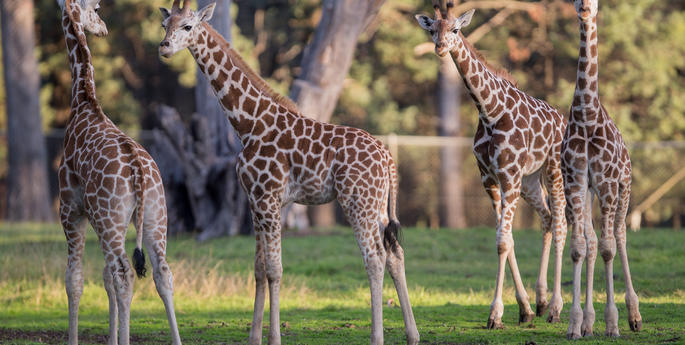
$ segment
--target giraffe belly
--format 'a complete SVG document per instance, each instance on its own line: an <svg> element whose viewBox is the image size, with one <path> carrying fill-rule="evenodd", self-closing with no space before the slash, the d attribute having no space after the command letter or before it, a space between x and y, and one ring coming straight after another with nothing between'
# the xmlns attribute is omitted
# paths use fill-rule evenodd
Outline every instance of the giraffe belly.
<svg viewBox="0 0 685 345"><path fill-rule="evenodd" d="M317 178L313 178L306 181L298 181L295 179L291 179L287 185L284 193L283 200L284 205L294 202L299 204L310 205L317 205L326 203L335 200L336 194L332 183L327 183Z"/></svg>

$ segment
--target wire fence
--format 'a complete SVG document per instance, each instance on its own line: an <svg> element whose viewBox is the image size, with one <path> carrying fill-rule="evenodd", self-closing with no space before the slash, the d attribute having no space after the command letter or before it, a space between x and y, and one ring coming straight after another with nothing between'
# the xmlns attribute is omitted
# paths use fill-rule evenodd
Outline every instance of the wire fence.
<svg viewBox="0 0 685 345"><path fill-rule="evenodd" d="M472 153L472 138L463 137L411 136L390 135L375 136L387 145L396 161L400 178L400 187L398 201L398 214L403 224L427 227L438 227L445 224L443 200L450 195L444 195L451 189L444 184L440 174L442 161L441 151L448 149L462 157L456 166L459 171L462 196L465 227L495 226L495 218L491 203L482 186L475 158ZM680 228L685 218L685 140L664 142L642 142L628 143L633 167L631 203L627 222L648 227L656 226ZM50 166L50 183L51 193L56 206L57 184L56 169L60 161L64 130L53 130L45 133ZM514 228L540 228L540 219L534 211L521 199L514 220ZM129 133L146 147L152 143L153 130L143 130L136 133ZM5 195L4 177L0 182L0 209L4 210ZM6 148L5 133L0 133L0 148ZM7 167L0 163L0 176L5 176Z"/></svg>

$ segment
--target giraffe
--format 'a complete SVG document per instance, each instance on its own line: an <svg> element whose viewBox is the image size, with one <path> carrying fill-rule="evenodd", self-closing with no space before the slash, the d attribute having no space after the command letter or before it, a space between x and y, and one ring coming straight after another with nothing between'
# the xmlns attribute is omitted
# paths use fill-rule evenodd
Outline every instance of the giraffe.
<svg viewBox="0 0 685 345"><path fill-rule="evenodd" d="M382 143L363 130L324 123L302 116L292 101L275 93L241 58L228 42L207 23L213 14L214 2L197 11L191 10L187 0L180 9L179 0L175 0L171 9L161 8L166 35L159 45L160 56L169 57L187 47L212 86L230 122L238 134L244 148L238 156L237 171L242 186L248 196L256 234L255 271L256 288L253 319L249 340L249 344L260 344L262 340L262 323L267 282L269 290L270 313L269 344L280 344L279 296L282 274L280 209L294 202L302 204L319 204L335 200L339 202L347 219L352 226L362 255L370 285L372 317L371 344L383 344L382 311L382 292L384 269L387 268L394 282L403 314L408 344L418 344L419 337L409 299L404 268L404 252L397 239L399 228L396 212L397 174L393 159Z"/></svg>
<svg viewBox="0 0 685 345"><path fill-rule="evenodd" d="M539 276L536 285L536 314L541 317L549 306L548 322L558 322L563 305L561 294L561 262L566 234L565 203L560 162L560 149L566 121L560 113L545 102L531 97L518 89L514 80L506 71L494 69L488 65L484 58L462 35L461 28L470 23L474 10L468 11L457 18L453 13L454 5L450 0L442 10L439 1L434 0L435 19L422 15L415 15L419 25L430 33L435 44L435 51L440 57L450 53L479 112L479 124L475 135L473 149L481 175L483 185L492 202L496 215L496 246L499 257L495 293L487 323L487 329L502 328L503 303L502 297L505 263L508 262L516 289L516 297L519 307L519 323L529 323L534 316L517 266L512 231L512 221L518 200L521 195L539 214L543 223L543 242ZM553 293L550 303L546 301L548 263L552 239L555 244L555 269ZM549 194L547 199L542 187L542 183Z"/></svg>
<svg viewBox="0 0 685 345"><path fill-rule="evenodd" d="M94 70L84 30L101 37L107 34L106 25L98 15L99 0L58 0L62 13L62 24L72 76L71 116L65 133L63 157L59 167L59 181L60 217L68 245L68 256L65 282L69 309L69 345L78 344L78 308L83 289L82 259L87 221L93 226L98 237L105 260L103 278L109 301L109 344L129 344L129 319L134 279L131 266L125 252L124 243L128 224L135 218L136 246L133 256L134 268L139 278L146 274L143 242L147 248L152 266L155 284L166 309L173 344L181 344L174 312L173 299L172 275L165 258L166 246L166 206L161 176L154 161L144 148L117 128L102 111L95 94Z"/></svg>
<svg viewBox="0 0 685 345"><path fill-rule="evenodd" d="M571 256L574 266L573 287L573 300L567 337L573 339L592 335L595 316L592 300L594 265L599 244L599 252L605 262L607 303L605 308L606 336L619 336L618 313L614 300L613 275L613 261L617 247L626 282L625 300L628 311L628 319L631 330L640 331L642 324L638 299L632 284L626 249L626 229L625 220L631 192L631 164L627 148L619 131L599 99L597 28L598 0L575 0L574 4L580 25L580 44L576 85L569 122L564 138L562 150L562 166L571 227ZM592 224L592 198L598 197L601 213L601 235L598 243ZM586 276L586 308L581 310L580 303L582 263L587 257Z"/></svg>

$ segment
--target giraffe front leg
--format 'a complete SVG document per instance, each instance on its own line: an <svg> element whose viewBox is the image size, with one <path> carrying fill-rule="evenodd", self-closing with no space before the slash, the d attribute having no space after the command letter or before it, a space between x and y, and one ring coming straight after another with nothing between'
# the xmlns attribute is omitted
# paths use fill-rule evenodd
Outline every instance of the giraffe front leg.
<svg viewBox="0 0 685 345"><path fill-rule="evenodd" d="M585 209L583 216L584 222L584 232L587 245L586 266L586 305L583 311L583 321L581 327L581 333L583 337L588 337L593 335L593 327L595 320L595 312L593 304L593 293L594 271L597 253L597 238L592 221L592 203L593 195L589 191L586 196Z"/></svg>
<svg viewBox="0 0 685 345"><path fill-rule="evenodd" d="M570 254L573 264L573 298L569 316L569 324L566 336L569 339L577 339L581 338L581 326L583 322L583 312L581 308L581 290L582 268L583 262L587 254L587 248L585 235L583 230L584 224L584 220L585 202L587 187L585 180L582 176L576 176L578 183L572 184L567 182L565 188L570 216L571 225Z"/></svg>
<svg viewBox="0 0 685 345"><path fill-rule="evenodd" d="M613 262L616 251L616 240L614 236L614 219L616 211L616 199L609 193L598 194L602 215L602 225L601 234L599 242L599 252L605 263L605 273L607 301L604 314L606 326L605 335L612 337L619 337L618 322L618 311L614 299L613 266ZM597 190L617 190L610 185L606 186L611 182L604 182L604 185L598 186Z"/></svg>
<svg viewBox="0 0 685 345"><path fill-rule="evenodd" d="M490 308L490 314L487 323L487 329L499 329L504 328L501 319L503 312L502 293L505 267L507 256L507 252L500 252L500 227L502 220L502 198L500 189L494 177L482 172L481 170L483 184L486 192L491 200L495 213L497 233L498 265L495 291L493 301Z"/></svg>
<svg viewBox="0 0 685 345"><path fill-rule="evenodd" d="M565 214L566 206L566 202L562 172L558 161L549 162L545 176L545 181L547 189L549 193L552 221L551 228L552 235L555 246L555 260L554 283L547 321L553 323L560 322L560 315L563 308L563 300L561 294L562 265L563 253L567 232L567 226Z"/></svg>
<svg viewBox="0 0 685 345"><path fill-rule="evenodd" d="M68 247L68 255L66 272L65 277L65 285L68 299L69 321L69 345L78 345L78 314L80 298L83 292L83 280L82 259L85 242L85 237L86 223L85 219L77 217L75 212L68 212L68 206L63 204L61 208L62 218L62 224Z"/></svg>
<svg viewBox="0 0 685 345"><path fill-rule="evenodd" d="M255 228L256 239L255 260L254 266L255 268L255 286L256 286L253 317L249 340L249 345L259 345L262 341L262 327L267 283L266 276L265 258L264 249L264 234L259 232L257 228ZM252 222L256 225L256 220Z"/></svg>
<svg viewBox="0 0 685 345"><path fill-rule="evenodd" d="M279 297L282 274L281 251L281 232L280 213L281 207L280 198L273 196L267 196L254 201L252 205L253 218L258 245L257 251L263 255L263 271L259 271L257 257L255 263L255 276L260 275L262 279L265 278L269 288L270 310L269 345L281 345ZM260 286L264 292L264 280L258 284L257 295L255 299L255 314L253 320L253 329L251 333L251 342L261 340L261 320L263 316L264 294L260 295ZM259 330L255 330L255 326L259 326Z"/></svg>

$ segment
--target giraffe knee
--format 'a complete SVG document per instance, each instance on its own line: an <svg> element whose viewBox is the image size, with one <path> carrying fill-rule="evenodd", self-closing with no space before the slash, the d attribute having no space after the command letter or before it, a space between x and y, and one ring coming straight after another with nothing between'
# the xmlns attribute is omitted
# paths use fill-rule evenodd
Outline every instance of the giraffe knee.
<svg viewBox="0 0 685 345"><path fill-rule="evenodd" d="M613 260L616 252L616 242L614 237L603 237L599 242L599 250L600 254L605 262Z"/></svg>
<svg viewBox="0 0 685 345"><path fill-rule="evenodd" d="M498 239L497 244L497 251L499 255L507 254L510 250L513 250L514 246L514 244L513 239Z"/></svg>
<svg viewBox="0 0 685 345"><path fill-rule="evenodd" d="M586 257L587 253L587 247L585 239L583 236L574 236L571 241L571 248L570 252L571 258L574 263L582 260Z"/></svg>
<svg viewBox="0 0 685 345"><path fill-rule="evenodd" d="M162 261L154 271L153 276L158 293L162 294L169 291L173 291L173 280L171 271L168 265L165 261Z"/></svg>
<svg viewBox="0 0 685 345"><path fill-rule="evenodd" d="M81 268L79 263L79 265L70 265L67 269L65 280L65 285L68 295L79 297L82 295L83 289L83 277Z"/></svg>

